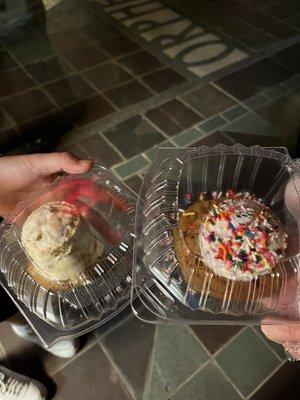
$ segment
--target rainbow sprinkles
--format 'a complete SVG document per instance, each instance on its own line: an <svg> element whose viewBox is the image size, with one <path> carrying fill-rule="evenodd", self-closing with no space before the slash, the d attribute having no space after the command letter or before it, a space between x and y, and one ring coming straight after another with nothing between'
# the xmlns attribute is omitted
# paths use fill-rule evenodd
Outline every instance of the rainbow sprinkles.
<svg viewBox="0 0 300 400"><path fill-rule="evenodd" d="M209 207L200 227L199 238L199 245L203 263L213 270L217 275L238 280L249 280L256 276L268 274L275 266L278 260L284 256L287 236L279 219L268 207L264 205L263 201L248 193L236 193L231 190L225 194L214 192L213 199L209 201ZM205 193L200 193L199 201L205 201Z"/></svg>

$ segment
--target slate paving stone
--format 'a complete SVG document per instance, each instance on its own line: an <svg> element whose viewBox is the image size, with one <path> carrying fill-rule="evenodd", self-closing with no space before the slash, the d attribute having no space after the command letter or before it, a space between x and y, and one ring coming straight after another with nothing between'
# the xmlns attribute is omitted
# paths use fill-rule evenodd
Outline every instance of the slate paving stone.
<svg viewBox="0 0 300 400"><path fill-rule="evenodd" d="M191 328L212 355L223 346L234 336L242 329L242 326L210 326L206 325L200 326L193 325Z"/></svg>
<svg viewBox="0 0 300 400"><path fill-rule="evenodd" d="M35 82L20 68L16 68L11 70L0 73L0 98L6 96L28 89L35 86Z"/></svg>
<svg viewBox="0 0 300 400"><path fill-rule="evenodd" d="M173 395L171 396L171 400L204 400L208 399L213 400L225 399L232 400L238 400L242 398L239 395L228 380L224 376L216 366L216 365L210 362L202 369L188 382Z"/></svg>
<svg viewBox="0 0 300 400"><path fill-rule="evenodd" d="M70 69L62 59L57 57L53 57L45 60L38 61L25 66L26 69L32 77L40 83L44 83L55 79L60 78L70 73Z"/></svg>
<svg viewBox="0 0 300 400"><path fill-rule="evenodd" d="M109 58L102 52L98 46L94 45L87 46L81 47L62 54L64 58L65 57L71 65L79 70L83 70L102 63Z"/></svg>
<svg viewBox="0 0 300 400"><path fill-rule="evenodd" d="M123 83L127 82L133 79L133 76L129 74L118 64L109 62L88 70L84 74L87 79L98 88L101 90L105 90L109 89L113 86L119 85Z"/></svg>
<svg viewBox="0 0 300 400"><path fill-rule="evenodd" d="M6 50L0 50L0 72L2 72L16 67L18 65Z"/></svg>
<svg viewBox="0 0 300 400"><path fill-rule="evenodd" d="M35 89L26 92L26 94L17 94L2 101L1 105L10 116L18 123L37 117L39 115L44 114L54 109L55 105L49 100L41 90ZM24 98L26 98L26 107L24 107Z"/></svg>
<svg viewBox="0 0 300 400"><path fill-rule="evenodd" d="M127 56L119 60L119 61L127 67L134 73L138 75L142 75L147 73L155 69L162 68L163 64L154 56L148 52L146 51L141 51Z"/></svg>
<svg viewBox="0 0 300 400"><path fill-rule="evenodd" d="M159 107L161 111L173 118L183 129L189 128L204 119L198 114L177 99L173 99L168 102L163 104Z"/></svg>
<svg viewBox="0 0 300 400"><path fill-rule="evenodd" d="M299 133L300 123L300 95L292 95L287 95L263 107L257 111L262 117L268 121L275 127L280 130L282 138L285 140L286 144L292 148L296 144Z"/></svg>
<svg viewBox="0 0 300 400"><path fill-rule="evenodd" d="M90 44L90 42L86 36L80 32L74 29L71 29L71 30L53 34L48 35L50 41L54 49L59 52L64 52L72 50L81 47L85 46Z"/></svg>
<svg viewBox="0 0 300 400"><path fill-rule="evenodd" d="M209 357L200 342L192 335L187 326L166 326L160 325L156 329L155 345L153 355L152 366L154 374L150 379L149 398L160 400L164 398L170 392L174 392L180 384L184 382L191 374L199 368L207 361Z"/></svg>
<svg viewBox="0 0 300 400"><path fill-rule="evenodd" d="M110 38L109 38L105 40L101 40L99 43L100 47L106 52L111 55L111 56L116 57L135 51L139 49L139 46L133 41L128 38L129 37L123 34L121 34Z"/></svg>
<svg viewBox="0 0 300 400"><path fill-rule="evenodd" d="M289 68L291 70L295 72L300 72L300 44L296 44L283 50L280 52L276 53L273 57L273 58Z"/></svg>
<svg viewBox="0 0 300 400"><path fill-rule="evenodd" d="M141 399L143 395L149 366L149 362L151 357L155 331L155 326L150 324L146 324L138 320L133 316L127 320L126 320L103 338L102 342L114 361L119 367L134 391L137 399Z"/></svg>
<svg viewBox="0 0 300 400"><path fill-rule="evenodd" d="M124 108L142 101L152 97L152 93L144 86L138 81L134 79L134 81L122 85L112 89L105 92L105 95L119 108Z"/></svg>
<svg viewBox="0 0 300 400"><path fill-rule="evenodd" d="M204 117L210 117L221 112L230 107L234 105L236 102L218 89L213 86L209 84L189 92L181 96L180 97L186 102L190 105L196 110Z"/></svg>
<svg viewBox="0 0 300 400"><path fill-rule="evenodd" d="M143 81L153 90L158 93L161 93L187 81L185 78L170 68L166 68L161 70L148 74L143 77Z"/></svg>
<svg viewBox="0 0 300 400"><path fill-rule="evenodd" d="M101 393L101 400L129 400L131 398L113 367L109 362L99 345L95 344L92 348L79 357L71 364L66 367L53 376L54 381L58 390L53 400L61 400L71 398L74 400L81 400L84 398L91 400L98 400Z"/></svg>
<svg viewBox="0 0 300 400"><path fill-rule="evenodd" d="M67 77L48 84L44 86L46 90L54 100L56 102L62 107L66 106L66 105L91 96L95 93L95 90L83 79L78 75L71 75Z"/></svg>
<svg viewBox="0 0 300 400"><path fill-rule="evenodd" d="M275 400L290 399L299 398L300 394L299 376L300 372L300 362L292 363L287 362L256 392L250 398L250 400L263 400L270 399Z"/></svg>
<svg viewBox="0 0 300 400"><path fill-rule="evenodd" d="M233 145L233 142L220 132L218 131L211 134L205 136L199 139L201 140L198 141L193 143L193 146L199 146L204 145L209 146L213 146L220 143L227 145Z"/></svg>
<svg viewBox="0 0 300 400"><path fill-rule="evenodd" d="M146 117L150 120L166 134L170 136L172 136L181 132L182 128L182 127L159 107L151 109L145 113Z"/></svg>
<svg viewBox="0 0 300 400"><path fill-rule="evenodd" d="M216 81L216 84L240 100L243 100L269 87L276 85L291 76L291 72L270 60L265 59L224 77ZM243 85L237 85L236 82L243 82Z"/></svg>
<svg viewBox="0 0 300 400"><path fill-rule="evenodd" d="M42 116L26 122L19 124L18 128L24 140L29 144L30 148L30 152L47 151L54 151L59 140L64 134L70 131L73 127L72 122L60 111L55 111Z"/></svg>
<svg viewBox="0 0 300 400"><path fill-rule="evenodd" d="M260 32L262 31L252 33L241 38L240 41L247 46L253 49L258 50L272 45L276 43L277 41L276 37L272 36L272 29L268 28L268 33Z"/></svg>
<svg viewBox="0 0 300 400"><path fill-rule="evenodd" d="M97 42L111 37L119 33L119 31L110 25L106 23L103 21L96 23L90 23L80 27L80 31L86 35L87 36L93 41Z"/></svg>
<svg viewBox="0 0 300 400"><path fill-rule="evenodd" d="M99 135L95 135L80 142L81 148L91 157L95 158L109 167L122 161L121 157L117 154L111 146Z"/></svg>
<svg viewBox="0 0 300 400"><path fill-rule="evenodd" d="M38 38L31 41L22 42L8 47L9 50L18 61L22 64L27 64L50 57L55 53L52 47L50 42L45 38Z"/></svg>
<svg viewBox="0 0 300 400"><path fill-rule="evenodd" d="M248 396L269 374L273 372L280 362L270 349L265 344L252 330L246 329L239 335L224 349L219 353L216 359L219 364L228 376L241 392L244 396Z"/></svg>
<svg viewBox="0 0 300 400"><path fill-rule="evenodd" d="M100 95L96 95L72 104L64 108L64 110L71 120L79 126L83 126L87 124L91 123L99 119L109 115L116 110Z"/></svg>
<svg viewBox="0 0 300 400"><path fill-rule="evenodd" d="M144 119L140 116L135 116L105 132L105 135L109 141L115 145L122 153L126 158L130 158L146 150L156 144L161 142L165 139L161 133L160 133L151 125Z"/></svg>
<svg viewBox="0 0 300 400"><path fill-rule="evenodd" d="M281 23L270 26L266 31L267 33L272 35L276 38L281 40L285 40L291 37L295 36L299 34L299 31L296 30L291 27L290 27L285 24Z"/></svg>

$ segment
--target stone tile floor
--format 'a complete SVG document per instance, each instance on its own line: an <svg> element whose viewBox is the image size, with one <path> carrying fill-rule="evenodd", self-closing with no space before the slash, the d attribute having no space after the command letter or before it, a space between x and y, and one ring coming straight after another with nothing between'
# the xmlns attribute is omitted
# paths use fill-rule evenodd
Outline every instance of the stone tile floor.
<svg viewBox="0 0 300 400"><path fill-rule="evenodd" d="M159 145L174 147L242 143L246 145L287 146L292 155L299 155L300 105L300 9L298 0L209 0L163 0L159 2L148 0L57 0L53 2L32 0L26 14L22 7L0 9L0 153L9 154L63 149L101 160L132 188L138 191L145 170L153 159ZM266 340L257 328L224 326L172 327L147 325L132 317L129 310L125 310L113 321L82 339L82 350L71 360L65 361L52 357L37 347L23 342L14 336L6 322L0 325L0 357L10 366L46 383L54 399L142 399L146 400L231 399L291 399L300 395L299 377L300 365L286 363L281 347ZM21 22L9 29L7 24L14 12Z"/></svg>

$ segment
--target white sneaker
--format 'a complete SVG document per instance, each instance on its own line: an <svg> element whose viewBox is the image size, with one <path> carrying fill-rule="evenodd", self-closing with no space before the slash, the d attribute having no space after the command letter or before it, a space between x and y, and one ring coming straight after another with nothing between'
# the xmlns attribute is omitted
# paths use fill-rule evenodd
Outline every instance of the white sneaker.
<svg viewBox="0 0 300 400"><path fill-rule="evenodd" d="M39 339L31 328L28 324L23 325L19 325L11 324L14 333L25 340L35 343L44 348L45 350L54 355L61 358L72 358L76 353L79 347L79 339L67 340L63 340L57 343L49 348L42 345Z"/></svg>
<svg viewBox="0 0 300 400"><path fill-rule="evenodd" d="M25 376L21 375L9 370L2 366L0 366L0 400L45 400L47 396L47 391L45 387L40 383Z"/></svg>

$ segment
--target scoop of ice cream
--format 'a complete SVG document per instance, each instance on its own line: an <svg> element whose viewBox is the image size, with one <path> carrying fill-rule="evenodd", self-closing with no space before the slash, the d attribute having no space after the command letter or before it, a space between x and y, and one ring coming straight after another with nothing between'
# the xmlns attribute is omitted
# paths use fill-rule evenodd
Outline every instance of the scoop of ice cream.
<svg viewBox="0 0 300 400"><path fill-rule="evenodd" d="M279 258L283 256L286 245L286 235L278 217L267 207L260 201L258 201L255 197L244 194L232 194L231 197L215 199L211 202L211 206L200 229L199 240L199 245L204 263L212 269L216 274L234 279L243 280L248 280L255 276L263 275L269 273L275 266Z"/></svg>
<svg viewBox="0 0 300 400"><path fill-rule="evenodd" d="M69 203L62 201L57 201L44 204L31 213L22 226L21 241L24 248L29 256L39 268L40 273L50 280L60 281L71 280L76 280L79 274L96 262L103 252L103 244L93 236L88 224L80 215L76 207Z"/></svg>

